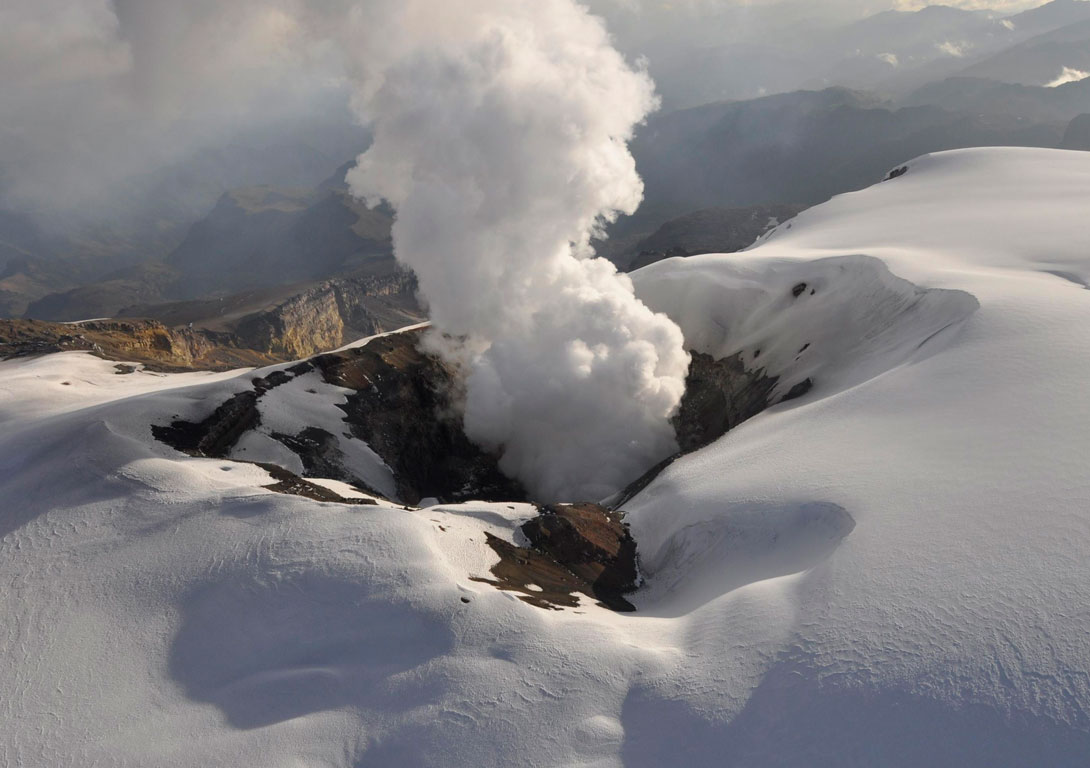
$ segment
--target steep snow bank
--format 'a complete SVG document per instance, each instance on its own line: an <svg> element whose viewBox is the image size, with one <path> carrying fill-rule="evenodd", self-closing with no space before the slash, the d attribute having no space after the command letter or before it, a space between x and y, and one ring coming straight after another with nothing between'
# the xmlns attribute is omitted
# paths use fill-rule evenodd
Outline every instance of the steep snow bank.
<svg viewBox="0 0 1090 768"><path fill-rule="evenodd" d="M809 211L746 254L662 263L635 278L652 305L686 307L681 323L695 344L741 348L763 333L776 341L822 334L824 342L814 345L816 386L803 400L765 412L707 449L674 465L627 507L646 564L672 575L697 552L720 574L739 567L735 543L719 544L709 530L750 537L755 517L763 522L767 548L793 549L780 534L783 519L796 516L791 536L807 538L803 554L823 551L828 559L797 557L799 575L779 585L790 616L782 633L761 627L762 606L739 606L755 599L726 575L679 588L680 596L724 594L693 616L695 645L748 637L746 656L764 658L759 684L741 707L700 672L656 675L627 707L636 737L628 764L647 765L676 745L696 764L718 764L727 757L754 764L863 764L1078 765L1090 754L1089 614L1077 608L1090 598L1090 410L1084 387L1090 372L1090 295L1051 273L1058 269L1085 281L1090 271L1090 229L1082 224L1090 197L1090 156L1074 153L999 149L965 151L920 158L902 177ZM881 290L847 298L817 322L780 323L784 309L749 330L764 307L736 310L710 333L696 318L722 313L727 294L704 290L714 272L729 291L744 290L734 274L758 274L763 288L781 269L796 278L860 252L876 257L932 297L929 309L907 316ZM836 514L803 514L813 500L848 509L857 527L834 549ZM670 595L648 592L655 610L677 609ZM698 733L697 746L676 744L677 730ZM859 260L841 279L866 282ZM858 327L849 313L873 305ZM747 548L742 560L760 556L760 546ZM759 744L746 732L756 726L764 736Z"/></svg>
<svg viewBox="0 0 1090 768"><path fill-rule="evenodd" d="M644 301L656 311L665 312L679 323L691 348L720 359L740 352L747 363L780 377L780 395L807 378L820 382L821 391L826 393L858 383L902 363L917 353L929 340L968 317L978 306L976 299L964 291L923 289L890 273L883 261L864 255L835 256L805 261L763 256L752 258L739 257L729 262L716 255L660 262L633 275Z"/></svg>
<svg viewBox="0 0 1090 768"><path fill-rule="evenodd" d="M649 585L631 598L639 611L622 616L591 605L545 612L478 581L496 561L484 534L512 540L528 506L474 503L410 511L317 502L268 492L269 476L253 465L183 456L150 438L148 423L207 417L209 404L249 388L252 375L117 376L110 364L76 352L0 364L0 760L9 765L501 766L758 766L1083 765L1090 748L1090 519L1089 293L1076 283L1090 281L1090 154L994 148L922 157L901 177L808 211L747 253L666 261L634 275L640 295L678 320L692 347L717 354L744 351L789 383L812 376L811 392L753 418L712 445L675 463L627 506Z"/></svg>

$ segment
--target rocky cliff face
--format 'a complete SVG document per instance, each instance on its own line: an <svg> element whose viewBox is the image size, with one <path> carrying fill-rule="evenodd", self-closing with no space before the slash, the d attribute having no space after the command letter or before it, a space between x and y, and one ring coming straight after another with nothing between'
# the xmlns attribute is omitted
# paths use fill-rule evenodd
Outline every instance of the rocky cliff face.
<svg viewBox="0 0 1090 768"><path fill-rule="evenodd" d="M461 416L460 381L456 370L419 350L420 332L407 332L378 338L365 346L317 357L311 361L326 382L352 390L343 406L345 421L352 436L365 441L393 471L400 500L414 505L427 496L450 502L478 499L520 501L526 498L525 489L499 471L498 457L480 449L464 435Z"/></svg>
<svg viewBox="0 0 1090 768"><path fill-rule="evenodd" d="M340 346L344 337L345 327L334 291L329 283L324 284L293 297L275 308L243 318L236 327L236 333L245 345L286 359L300 358Z"/></svg>
<svg viewBox="0 0 1090 768"><path fill-rule="evenodd" d="M192 370L218 370L271 364L278 361L269 355L240 347L233 335L186 328L170 328L153 320L105 320L66 324L17 319L0 321L0 358L20 357L64 351L86 351L104 358L141 364L152 370L169 371Z"/></svg>
<svg viewBox="0 0 1090 768"><path fill-rule="evenodd" d="M217 313L241 313L228 302L207 301L162 305L163 318L131 317L60 324L30 320L9 320L0 325L0 356L20 356L72 349L85 350L115 360L140 363L165 370L210 369L263 365L313 356L341 346L356 339L412 325L425 319L415 297L416 281L412 273L385 267L373 273L324 281L293 295L281 296L271 307L247 314L234 321L221 318ZM269 301L257 298L257 307ZM146 307L149 314L157 308Z"/></svg>
<svg viewBox="0 0 1090 768"><path fill-rule="evenodd" d="M242 345L284 359L296 359L306 357L338 347L351 340L384 332L418 322L423 319L415 300L415 278L411 273L398 271L391 274L336 279L324 282L293 297L271 309L244 317L234 326L234 332Z"/></svg>

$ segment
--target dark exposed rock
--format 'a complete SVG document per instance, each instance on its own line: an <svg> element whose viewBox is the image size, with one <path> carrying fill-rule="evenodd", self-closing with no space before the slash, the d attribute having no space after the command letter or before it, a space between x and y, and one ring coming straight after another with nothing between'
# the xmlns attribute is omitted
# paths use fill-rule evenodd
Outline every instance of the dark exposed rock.
<svg viewBox="0 0 1090 768"><path fill-rule="evenodd" d="M806 394L812 389L813 385L812 379L808 378L792 386L788 392L783 396L782 401L789 401L801 397Z"/></svg>
<svg viewBox="0 0 1090 768"><path fill-rule="evenodd" d="M216 409L210 417L199 423L176 420L169 426L151 426L155 438L184 453L199 457L224 458L242 435L259 424L260 418L256 405L260 397L259 390L237 394ZM278 482L264 487L275 492L303 497L318 501L362 505L375 505L374 499L347 498L329 489L311 482L278 465L261 462L249 462L265 470ZM266 381L256 378L254 383Z"/></svg>
<svg viewBox="0 0 1090 768"><path fill-rule="evenodd" d="M518 593L519 598L525 602L540 608L553 609L578 606L579 600L575 593L589 594L590 586L548 556L529 548L521 548L486 532L486 541L501 559L491 570L494 580L471 576L471 580L489 584L499 589Z"/></svg>
<svg viewBox="0 0 1090 768"><path fill-rule="evenodd" d="M308 361L303 361L287 368L286 371L296 376L300 376L313 370L313 365Z"/></svg>
<svg viewBox="0 0 1090 768"><path fill-rule="evenodd" d="M534 548L549 555L577 576L592 584L595 595L604 600L609 596L617 596L635 590L639 583L639 576L636 560L636 545L622 519L622 513L611 511L596 504L581 503L552 505L544 508L542 514L524 524L521 529Z"/></svg>
<svg viewBox="0 0 1090 768"><path fill-rule="evenodd" d="M366 498L346 498L325 487L312 483L277 465L265 463L255 463L270 474L277 482L264 488L280 493L299 496L322 502L327 502L357 505L376 505L375 500Z"/></svg>
<svg viewBox="0 0 1090 768"><path fill-rule="evenodd" d="M151 429L155 438L182 452L197 456L225 458L244 433L257 427L261 421L257 406L259 399L270 390L291 380L293 376L283 371L274 371L263 378L257 376L252 380L253 390L236 394L219 406L209 417L197 423L177 420L166 426L153 425Z"/></svg>
<svg viewBox="0 0 1090 768"><path fill-rule="evenodd" d="M805 292L808 286L805 282L794 285L792 289L792 293L793 297L798 297L804 292Z"/></svg>
<svg viewBox="0 0 1090 768"><path fill-rule="evenodd" d="M295 436L275 432L271 436L287 447L302 460L305 476L333 479L348 483L370 494L382 495L345 470L344 459L336 437L323 429L315 427L308 427Z"/></svg>
<svg viewBox="0 0 1090 768"><path fill-rule="evenodd" d="M179 421L152 429L157 438L191 455L225 457L243 433L258 426L260 419L257 403L266 392L310 371L317 371L325 382L351 391L343 405L346 436L363 440L393 471L399 500L412 505L429 496L444 501L526 501L526 490L499 470L498 457L477 447L465 435L461 419L462 394L457 370L419 349L422 329L379 337L360 347L322 355L253 380L253 390L234 395L200 423ZM745 365L743 352L721 360L694 351L682 402L673 422L680 453L657 464L610 501L614 509L622 506L680 455L698 450L774 403L778 379L761 369ZM271 435L302 459L305 476L337 479L355 485L370 494L379 495L345 467L340 436L314 426L294 435ZM560 535L576 518L553 514L527 535L539 546L547 535ZM808 379L793 385L783 399L800 397L814 384ZM583 573L575 575L594 583L599 577Z"/></svg>
<svg viewBox="0 0 1090 768"><path fill-rule="evenodd" d="M809 378L796 384L779 401L773 396L780 378L768 375L764 369L746 367L742 353L718 360L707 354L692 352L685 393L673 421L679 452L657 464L608 501L613 510L621 507L643 490L676 459L710 444L732 429L776 403L803 396L813 387L813 381ZM753 354L754 360L760 355L757 349Z"/></svg>
<svg viewBox="0 0 1090 768"><path fill-rule="evenodd" d="M906 174L909 170L908 166L903 166L892 170L891 170L884 180L885 181L893 180L902 176Z"/></svg>
<svg viewBox="0 0 1090 768"><path fill-rule="evenodd" d="M198 423L176 420L169 426L152 425L151 429L154 437L181 452L197 456L223 458L245 432L259 425L260 417L257 407L259 396L254 390L235 395L218 407L211 416Z"/></svg>
<svg viewBox="0 0 1090 768"><path fill-rule="evenodd" d="M263 394L269 390L283 384L292 379L294 375L282 370L278 370L272 372L263 378L254 378L252 382L256 391L260 394Z"/></svg>
<svg viewBox="0 0 1090 768"><path fill-rule="evenodd" d="M771 394L778 381L775 377L767 377L762 370L748 370L739 354L720 360L715 360L709 355L693 352L684 397L673 423L681 452L687 453L709 444L742 422L762 411L768 406Z"/></svg>
<svg viewBox="0 0 1090 768"><path fill-rule="evenodd" d="M497 457L478 448L464 435L458 402L458 383L454 369L417 349L420 332L406 332L375 339L363 347L323 355L252 380L253 390L233 395L202 422L173 421L169 426L152 426L154 437L190 455L225 458L242 435L260 425L258 402L268 391L316 368L326 382L354 391L340 407L345 411L345 433L365 441L393 471L400 500L412 505L429 496L448 503L471 499L520 501L527 499L525 489L499 471ZM380 495L346 469L337 435L312 426L295 435L276 433L272 436L301 458L307 476L338 479L376 495Z"/></svg>
<svg viewBox="0 0 1090 768"><path fill-rule="evenodd" d="M401 500L411 505L428 496L449 502L473 499L518 501L528 498L520 484L504 476L498 467L498 458L476 447L464 434L460 416L458 380L455 370L417 348L421 332L405 332L376 339L364 346L314 358L313 363L328 383L354 390L342 407L351 434L365 441L393 471Z"/></svg>
<svg viewBox="0 0 1090 768"><path fill-rule="evenodd" d="M577 592L596 599L604 606L619 611L634 611L634 606L622 596L637 589L639 581L635 543L620 513L608 510L595 503L547 506L536 516L520 527L532 545L527 548L518 547L492 535L487 536L488 543L501 559L491 570L495 580L475 579L519 594L521 600L542 608L571 607L578 605Z"/></svg>

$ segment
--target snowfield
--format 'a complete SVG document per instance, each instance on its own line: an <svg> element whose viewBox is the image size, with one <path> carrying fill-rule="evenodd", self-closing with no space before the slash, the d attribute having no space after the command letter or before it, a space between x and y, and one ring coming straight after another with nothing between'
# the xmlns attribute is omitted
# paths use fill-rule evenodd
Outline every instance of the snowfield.
<svg viewBox="0 0 1090 768"><path fill-rule="evenodd" d="M511 540L530 506L481 503L413 510L321 503L267 491L268 473L247 463L186 457L151 439L149 424L204 417L225 397L248 388L253 374L116 375L113 365L78 352L0 363L0 762L10 766L353 766L1084 766L1090 763L1090 470L1090 153L983 148L921 157L902 176L809 210L743 253L661 261L633 275L640 298L678 321L691 348L718 356L738 353L779 377L783 392L809 377L814 387L676 462L626 506L648 584L631 598L639 611L620 615L586 602L577 609L545 612L476 580L495 563L485 532ZM335 412L285 398L261 404L269 425L335 424ZM355 459L388 485L381 461L361 445ZM256 438L238 450L276 461L275 449Z"/></svg>

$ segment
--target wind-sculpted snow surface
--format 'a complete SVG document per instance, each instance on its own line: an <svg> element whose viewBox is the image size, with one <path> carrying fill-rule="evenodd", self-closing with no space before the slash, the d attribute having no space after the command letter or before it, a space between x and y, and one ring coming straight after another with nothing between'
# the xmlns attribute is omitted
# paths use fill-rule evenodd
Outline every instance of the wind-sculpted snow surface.
<svg viewBox="0 0 1090 768"><path fill-rule="evenodd" d="M812 377L810 392L752 418L715 443L677 461L626 505L647 585L629 596L637 612L620 615L594 605L544 611L480 581L497 561L485 534L516 543L516 528L535 512L528 505L471 503L414 510L320 502L269 492L267 472L245 462L187 457L152 439L147 425L205 418L230 395L249 390L254 374L117 375L112 364L76 352L0 364L0 765L71 766L573 766L1083 766L1090 751L1090 543L1090 409L1085 396L1090 370L1090 295L1077 282L1090 280L1090 156L1073 152L995 149L920 158L899 178L810 210L747 253L666 261L635 275L636 290L654 308L672 313L696 351L755 359L787 386ZM331 431L330 408L306 406ZM264 415L279 409L298 408L285 394ZM315 399L344 394L315 387Z"/></svg>

